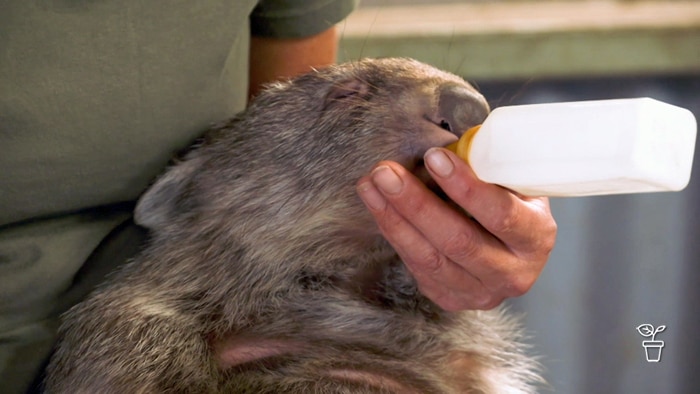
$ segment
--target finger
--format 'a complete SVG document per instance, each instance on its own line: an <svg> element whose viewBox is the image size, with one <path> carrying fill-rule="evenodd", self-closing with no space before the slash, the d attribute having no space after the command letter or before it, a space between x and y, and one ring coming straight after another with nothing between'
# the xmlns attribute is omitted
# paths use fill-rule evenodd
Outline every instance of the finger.
<svg viewBox="0 0 700 394"><path fill-rule="evenodd" d="M514 256L501 243L478 224L457 212L428 189L416 178L396 163L382 163L373 171L369 181L364 180L361 188L369 199L382 202L368 204L375 207L374 214L383 235L391 243L419 281L423 278L432 278L450 288L459 289L475 299L472 305L481 306L489 304L488 296L497 294L514 295L515 290L501 290L509 283L498 280L506 273L514 271ZM468 282L467 276L480 283L480 287L466 288L464 283ZM379 185L377 189L371 188L374 184Z"/></svg>
<svg viewBox="0 0 700 394"><path fill-rule="evenodd" d="M494 295L481 281L459 265L452 261L432 245L420 231L408 221L391 206L387 202L369 179L362 179L358 184L358 191L360 196L374 216L383 235L392 245L416 280L421 293L445 310L454 311L466 309L491 309L500 303L504 299Z"/></svg>
<svg viewBox="0 0 700 394"><path fill-rule="evenodd" d="M441 279L434 278L429 276L420 276L414 273L420 292L443 309L448 311L475 310L477 309L486 310L492 309L500 304L506 298L500 294L492 292L474 277L469 277L457 285L452 284L448 285Z"/></svg>
<svg viewBox="0 0 700 394"><path fill-rule="evenodd" d="M451 259L459 262L478 261L485 255L492 256L505 253L499 241L483 231L480 225L459 213L429 190L423 183L401 166L392 162L381 162L371 175L371 179L386 201L430 243Z"/></svg>
<svg viewBox="0 0 700 394"><path fill-rule="evenodd" d="M556 230L556 225L551 215L547 198L535 198L519 197L502 187L480 181L468 165L451 152L440 148L434 148L427 152L425 158L426 167L433 178L453 201L472 214L475 219L488 231L493 234L513 251L521 254L549 252L553 247Z"/></svg>
<svg viewBox="0 0 700 394"><path fill-rule="evenodd" d="M453 263L412 223L405 218L396 208L385 200L382 194L370 180L358 184L358 192L375 218L382 234L391 244L404 261L415 274L423 276L443 276L447 273L452 274L448 279L453 280L457 283L469 274L465 272L455 272L457 271L465 271ZM384 171L380 167L377 171Z"/></svg>

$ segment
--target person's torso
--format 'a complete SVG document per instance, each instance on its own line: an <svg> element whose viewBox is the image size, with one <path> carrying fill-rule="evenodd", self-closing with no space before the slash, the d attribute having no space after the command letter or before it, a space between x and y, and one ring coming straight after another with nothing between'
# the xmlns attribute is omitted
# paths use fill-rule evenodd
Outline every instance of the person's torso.
<svg viewBox="0 0 700 394"><path fill-rule="evenodd" d="M246 103L249 30L249 14L257 2L212 0L203 2L128 1L116 2L17 1L6 3L0 13L0 183L0 225L37 217L48 216L135 199L164 167L175 151L186 146L209 125L222 120L243 109Z"/></svg>

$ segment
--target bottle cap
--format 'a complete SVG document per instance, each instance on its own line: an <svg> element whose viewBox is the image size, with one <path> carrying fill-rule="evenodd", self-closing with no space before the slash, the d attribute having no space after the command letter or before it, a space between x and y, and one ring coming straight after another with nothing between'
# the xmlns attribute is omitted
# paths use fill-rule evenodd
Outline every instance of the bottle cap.
<svg viewBox="0 0 700 394"><path fill-rule="evenodd" d="M465 131L463 135L459 139L459 140L445 147L447 149L457 154L459 157L468 162L469 152L473 138L480 129L481 125L477 125Z"/></svg>

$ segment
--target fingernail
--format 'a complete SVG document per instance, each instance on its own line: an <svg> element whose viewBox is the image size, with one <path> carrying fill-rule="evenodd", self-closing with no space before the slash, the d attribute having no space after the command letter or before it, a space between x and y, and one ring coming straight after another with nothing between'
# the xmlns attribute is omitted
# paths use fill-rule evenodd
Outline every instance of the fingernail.
<svg viewBox="0 0 700 394"><path fill-rule="evenodd" d="M379 166L371 174L373 182L384 192L388 194L396 194L400 192L403 186L403 183L396 173L388 166Z"/></svg>
<svg viewBox="0 0 700 394"><path fill-rule="evenodd" d="M427 151L424 159L427 167L433 172L439 176L444 178L450 176L454 169L454 164L450 159L441 149L437 148L432 148Z"/></svg>
<svg viewBox="0 0 700 394"><path fill-rule="evenodd" d="M375 210L382 210L386 205L386 201L381 193L368 181L356 186L361 199L371 208Z"/></svg>

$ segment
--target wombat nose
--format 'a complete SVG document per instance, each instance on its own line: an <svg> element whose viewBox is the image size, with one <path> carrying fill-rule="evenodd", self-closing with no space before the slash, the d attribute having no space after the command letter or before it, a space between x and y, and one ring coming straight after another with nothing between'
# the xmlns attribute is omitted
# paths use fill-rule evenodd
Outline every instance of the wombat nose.
<svg viewBox="0 0 700 394"><path fill-rule="evenodd" d="M449 84L442 86L439 90L438 113L437 123L443 128L459 136L466 130L483 122L489 113L489 107L483 96L474 90L462 85L454 84Z"/></svg>

